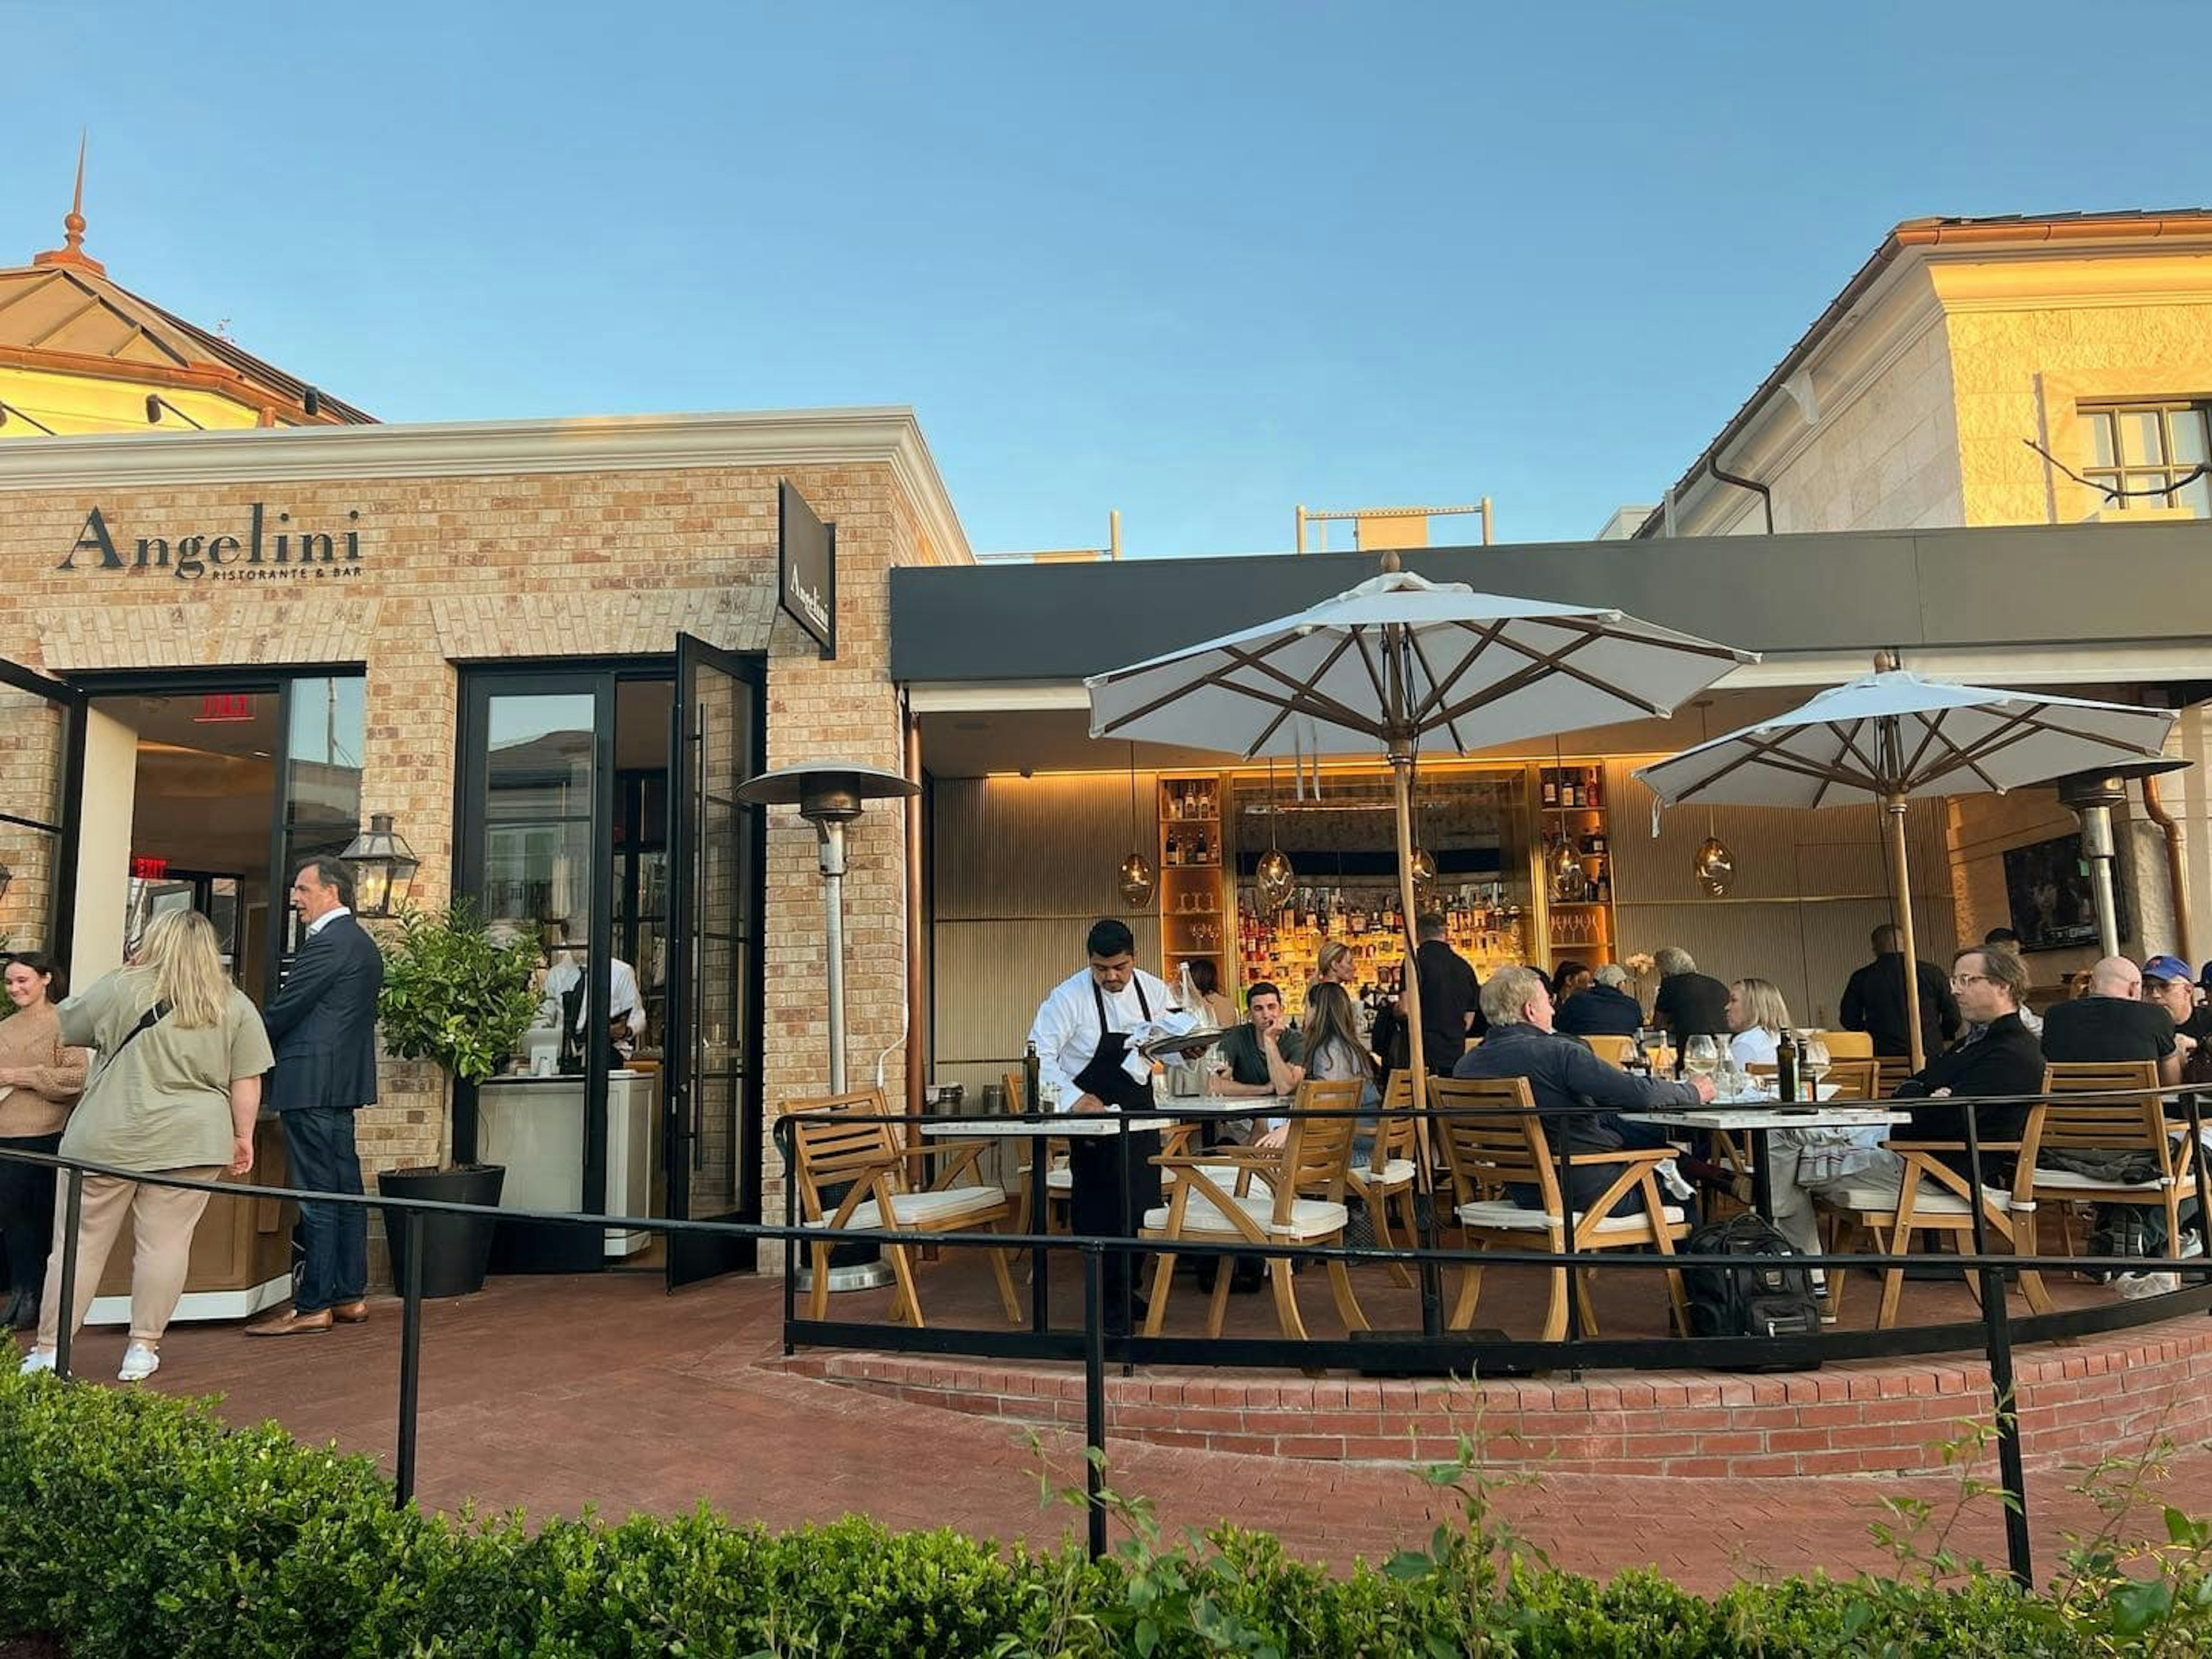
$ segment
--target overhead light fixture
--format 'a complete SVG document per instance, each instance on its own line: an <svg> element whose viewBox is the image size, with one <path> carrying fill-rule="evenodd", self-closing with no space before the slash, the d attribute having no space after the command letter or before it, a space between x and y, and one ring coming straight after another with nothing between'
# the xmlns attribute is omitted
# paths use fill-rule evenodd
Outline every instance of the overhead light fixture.
<svg viewBox="0 0 2212 1659"><path fill-rule="evenodd" d="M1693 854L1692 873L1707 896L1722 896L1727 893L1735 874L1735 862L1730 848L1717 837L1712 805L1707 802L1708 835ZM1710 699L1699 699L1696 704L1700 714L1700 744L1709 739L1708 712L1711 705Z"/></svg>
<svg viewBox="0 0 2212 1659"><path fill-rule="evenodd" d="M1280 851L1276 841L1274 783L1274 767L1271 757L1268 770L1269 850L1260 858L1255 867L1255 886L1264 908L1279 908L1289 898L1295 878L1295 870L1290 859Z"/></svg>
<svg viewBox="0 0 2212 1659"><path fill-rule="evenodd" d="M1420 844L1416 845L1410 861L1411 872L1416 889L1425 893L1436 882L1437 872L1437 866L1432 853L1429 850L1423 837ZM1419 815L1424 821L1429 815L1429 802L1423 801Z"/></svg>
<svg viewBox="0 0 2212 1659"><path fill-rule="evenodd" d="M1139 846L1131 851L1121 863L1116 875L1121 897L1133 909L1148 908L1157 886L1153 866ZM1138 811L1133 742L1129 744L1128 774L1133 837L1140 835L1140 818Z"/></svg>

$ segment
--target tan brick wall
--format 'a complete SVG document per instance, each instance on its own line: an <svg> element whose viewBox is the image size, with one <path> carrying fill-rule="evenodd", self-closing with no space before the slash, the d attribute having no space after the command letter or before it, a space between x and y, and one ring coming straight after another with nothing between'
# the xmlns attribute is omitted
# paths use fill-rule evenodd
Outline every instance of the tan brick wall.
<svg viewBox="0 0 2212 1659"><path fill-rule="evenodd" d="M671 653L679 630L731 649L768 652L769 765L835 755L896 769L902 759L897 696L888 678L888 569L937 556L888 463L230 483L0 492L0 556L12 578L0 595L0 655L52 672L271 664L362 663L368 684L362 811L389 811L424 860L416 893L433 903L447 893L451 866L459 663L486 659ZM769 822L763 957L766 1105L826 1085L822 907L812 830L781 810ZM282 580L183 580L162 570L58 569L96 503L125 559L140 536L243 535L255 501L289 529L343 529L356 511L362 552L357 575ZM874 809L850 838L848 997L853 1080L872 1081L878 1053L897 1040L905 1000L903 838L898 811ZM775 605L777 479L787 477L838 530L839 659L829 663ZM360 1125L365 1164L374 1171L435 1155L440 1091L429 1068L385 1063L382 1102ZM32 728L14 718L0 746L0 783L38 760ZM769 1212L779 1213L781 1179L765 1146ZM886 1085L902 1087L902 1054L891 1053Z"/></svg>

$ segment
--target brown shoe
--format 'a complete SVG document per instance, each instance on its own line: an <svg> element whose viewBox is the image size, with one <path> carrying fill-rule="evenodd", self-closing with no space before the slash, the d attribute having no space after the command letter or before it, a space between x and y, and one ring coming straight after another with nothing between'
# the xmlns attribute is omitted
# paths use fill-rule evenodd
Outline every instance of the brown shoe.
<svg viewBox="0 0 2212 1659"><path fill-rule="evenodd" d="M349 1324L367 1323L369 1315L365 1299L347 1304L336 1304L329 1310L337 1322Z"/></svg>
<svg viewBox="0 0 2212 1659"><path fill-rule="evenodd" d="M333 1319L331 1310L325 1310L303 1315L295 1311L288 1313L276 1319L246 1328L245 1334L250 1337L276 1337L325 1333L331 1328Z"/></svg>

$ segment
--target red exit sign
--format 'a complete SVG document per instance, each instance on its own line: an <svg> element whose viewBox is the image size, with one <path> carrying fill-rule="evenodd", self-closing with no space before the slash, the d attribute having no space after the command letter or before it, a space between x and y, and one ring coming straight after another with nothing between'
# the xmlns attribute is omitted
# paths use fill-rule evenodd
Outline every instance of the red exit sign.
<svg viewBox="0 0 2212 1659"><path fill-rule="evenodd" d="M194 722L205 724L251 722L255 717L255 695L248 693L204 693L202 709Z"/></svg>
<svg viewBox="0 0 2212 1659"><path fill-rule="evenodd" d="M165 879L168 873L170 860L162 857L133 856L130 862L130 872L131 878L141 880L155 881Z"/></svg>

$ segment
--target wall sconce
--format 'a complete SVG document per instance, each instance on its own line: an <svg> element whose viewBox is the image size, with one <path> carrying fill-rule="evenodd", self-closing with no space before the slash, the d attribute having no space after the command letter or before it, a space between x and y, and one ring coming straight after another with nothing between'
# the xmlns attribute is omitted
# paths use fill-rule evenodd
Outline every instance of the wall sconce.
<svg viewBox="0 0 2212 1659"><path fill-rule="evenodd" d="M368 830L357 835L339 855L340 860L353 868L356 878L356 915L367 918L386 918L405 904L412 878L421 866L405 840L393 830L391 813L374 813Z"/></svg>
<svg viewBox="0 0 2212 1659"><path fill-rule="evenodd" d="M203 424L157 393L147 394L145 407L148 424L159 425L161 422L163 411L174 415L195 429L206 430Z"/></svg>

